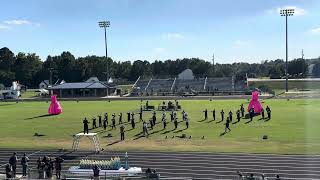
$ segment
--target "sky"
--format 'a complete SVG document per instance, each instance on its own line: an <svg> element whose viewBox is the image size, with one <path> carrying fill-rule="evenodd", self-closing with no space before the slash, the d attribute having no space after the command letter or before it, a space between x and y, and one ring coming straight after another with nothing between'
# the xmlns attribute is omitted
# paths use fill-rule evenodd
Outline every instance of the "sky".
<svg viewBox="0 0 320 180"><path fill-rule="evenodd" d="M107 31L108 56L117 61L147 60L151 62L158 60L197 57L211 62L214 53L216 63L249 62L260 62L264 60L285 59L285 17L280 16L279 11L282 7L295 9L295 15L288 17L288 27L289 59L299 58L303 49L305 58L315 58L320 56L320 0L315 0L2 0L0 15L0 47L7 47L14 52L36 53L44 61L48 55L58 55L65 51L69 51L76 57L91 55L105 56L104 30L98 26L98 22L104 20L110 21L110 26Z"/></svg>

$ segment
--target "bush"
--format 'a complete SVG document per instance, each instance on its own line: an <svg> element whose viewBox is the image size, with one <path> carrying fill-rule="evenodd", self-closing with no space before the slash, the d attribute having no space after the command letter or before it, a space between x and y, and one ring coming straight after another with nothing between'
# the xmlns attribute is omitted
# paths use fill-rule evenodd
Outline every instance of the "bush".
<svg viewBox="0 0 320 180"><path fill-rule="evenodd" d="M80 169L93 169L93 168L96 164L100 169L105 170L119 170L121 167L121 161L119 157L113 157L115 158L111 158L111 160L107 161L109 160L80 160L79 167L80 165Z"/></svg>

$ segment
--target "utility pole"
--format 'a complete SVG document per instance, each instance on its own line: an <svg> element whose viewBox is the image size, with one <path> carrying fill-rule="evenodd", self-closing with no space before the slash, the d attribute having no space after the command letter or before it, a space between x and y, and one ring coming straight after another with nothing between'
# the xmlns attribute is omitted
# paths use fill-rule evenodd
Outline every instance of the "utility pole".
<svg viewBox="0 0 320 180"><path fill-rule="evenodd" d="M47 86L50 86L52 88L53 84L52 79L53 70L55 70L53 68L49 68L49 77L50 75L49 80L49 85ZM53 92L51 89L50 94L51 96L53 93Z"/></svg>
<svg viewBox="0 0 320 180"><path fill-rule="evenodd" d="M213 73L215 73L215 57L213 52L212 61Z"/></svg>

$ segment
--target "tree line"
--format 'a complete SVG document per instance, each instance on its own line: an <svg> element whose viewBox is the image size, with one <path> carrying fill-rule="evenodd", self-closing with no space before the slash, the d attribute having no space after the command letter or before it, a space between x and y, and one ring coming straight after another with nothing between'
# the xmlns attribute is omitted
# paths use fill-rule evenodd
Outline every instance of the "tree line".
<svg viewBox="0 0 320 180"><path fill-rule="evenodd" d="M67 82L82 82L93 76L97 77L102 81L107 81L107 67L109 67L109 76L122 82L134 81L140 76L143 78L164 78L175 77L184 70L188 68L192 70L196 78L211 77L228 77L235 76L237 80L244 80L246 76L253 78L261 77L280 78L284 77L285 73L285 62L279 59L269 61L267 60L260 63L242 63L222 64L218 63L214 64L199 58L186 58L173 60L159 61L157 60L151 63L145 60L125 61L116 61L108 57L90 56L75 58L70 52L66 51L57 56L48 56L44 62L34 53L26 53L20 52L16 55L7 47L0 48L0 83L10 87L11 81L19 81L20 83L29 87L38 87L39 83L50 78L50 70L52 70L52 81L63 80ZM314 65L313 70L313 75L320 76L320 58L311 60L297 59L288 62L288 72L291 78L302 78L308 76L308 66L311 61Z"/></svg>

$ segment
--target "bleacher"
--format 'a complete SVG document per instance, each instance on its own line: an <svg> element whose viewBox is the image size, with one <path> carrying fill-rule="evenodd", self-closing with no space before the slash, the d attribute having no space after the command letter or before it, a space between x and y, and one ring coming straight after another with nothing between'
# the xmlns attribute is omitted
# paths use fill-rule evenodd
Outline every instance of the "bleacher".
<svg viewBox="0 0 320 180"><path fill-rule="evenodd" d="M226 77L228 78L208 78L207 81L206 87L206 91L212 91L216 90L221 91L228 91L232 90L232 78L230 77Z"/></svg>
<svg viewBox="0 0 320 180"><path fill-rule="evenodd" d="M138 80L137 84L135 86L133 91L132 92L132 93L137 94L145 93L146 92L145 90L149 82L149 80L145 80L147 79L143 80Z"/></svg>
<svg viewBox="0 0 320 180"><path fill-rule="evenodd" d="M205 79L199 79L189 80L177 79L175 84L174 86L174 90L178 92L183 91L203 91L204 89L204 87Z"/></svg>
<svg viewBox="0 0 320 180"><path fill-rule="evenodd" d="M150 91L157 92L170 92L172 84L173 84L174 80L175 79L152 79L147 89L148 92L152 92Z"/></svg>
<svg viewBox="0 0 320 180"><path fill-rule="evenodd" d="M222 95L226 93L231 95L234 90L238 92L235 94L240 94L246 90L246 85L245 81L235 81L233 85L233 77L224 77L222 78L207 78L189 79L191 80L183 79L171 79L173 78L165 79L138 79L136 84L132 93L133 96L139 95L157 95L161 94L164 95L188 92L196 93L197 94L199 93L203 95L217 93ZM233 87L234 84L234 89Z"/></svg>

